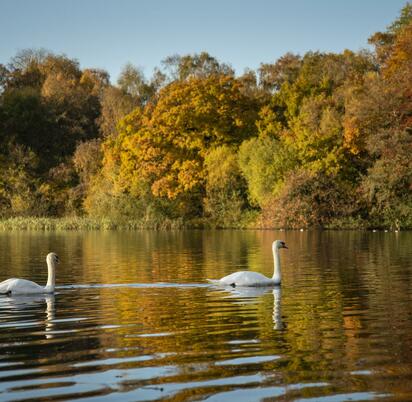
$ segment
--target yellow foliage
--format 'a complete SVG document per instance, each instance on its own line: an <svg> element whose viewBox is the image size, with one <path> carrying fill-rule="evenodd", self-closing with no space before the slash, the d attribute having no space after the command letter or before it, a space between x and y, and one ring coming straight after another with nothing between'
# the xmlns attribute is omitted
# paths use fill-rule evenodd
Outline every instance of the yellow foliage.
<svg viewBox="0 0 412 402"><path fill-rule="evenodd" d="M352 116L345 116L344 121L344 145L349 151L355 155L359 154L360 150L359 143L358 145L358 140L360 136L360 131L357 119Z"/></svg>
<svg viewBox="0 0 412 402"><path fill-rule="evenodd" d="M384 67L383 72L384 76L388 78L393 76L397 74L402 74L402 72L410 72L412 64L412 22L400 32L393 45L388 59Z"/></svg>
<svg viewBox="0 0 412 402"><path fill-rule="evenodd" d="M139 197L142 188L148 188L141 183L147 183L155 196L173 199L185 194L196 193L204 186L204 175L203 168L204 158L210 148L225 144L239 145L243 140L255 132L256 106L249 98L242 94L239 83L232 76L216 75L208 77L193 77L183 81L173 82L161 90L156 104L149 104L142 110L138 108L123 119L118 126L119 138L106 141L104 149L104 170L106 174L113 177L114 184L118 191L127 191Z"/></svg>

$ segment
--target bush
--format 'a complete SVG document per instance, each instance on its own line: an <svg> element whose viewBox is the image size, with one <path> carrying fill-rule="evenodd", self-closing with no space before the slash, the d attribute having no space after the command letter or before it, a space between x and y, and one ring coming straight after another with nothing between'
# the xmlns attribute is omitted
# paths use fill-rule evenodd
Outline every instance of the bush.
<svg viewBox="0 0 412 402"><path fill-rule="evenodd" d="M293 228L312 227L323 228L336 219L352 216L358 208L353 188L348 184L340 180L337 176L327 175L320 173L315 174L304 170L298 170L289 175L285 181L285 185L279 195L266 205L264 211L268 216L272 212L273 220L276 226Z"/></svg>

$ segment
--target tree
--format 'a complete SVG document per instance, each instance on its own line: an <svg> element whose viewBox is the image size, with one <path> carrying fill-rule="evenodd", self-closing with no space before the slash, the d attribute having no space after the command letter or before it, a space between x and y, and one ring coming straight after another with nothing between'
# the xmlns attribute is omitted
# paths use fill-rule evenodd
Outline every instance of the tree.
<svg viewBox="0 0 412 402"><path fill-rule="evenodd" d="M74 190L78 184L78 179L71 163L71 158L78 142L98 137L99 133L96 120L100 113L100 97L104 87L108 86L108 74L101 70L81 70L77 61L70 59L63 55L57 55L41 50L25 50L17 54L2 77L2 89L0 104L0 148L3 158L3 168L0 175L3 182L9 182L8 177L3 177L14 164L13 160L24 160L22 174L17 175L16 181L21 180L21 184L27 190L23 190L16 184L8 185L9 200L27 193L33 200L37 200L37 210L29 203L20 203L20 214L64 214L66 206L73 210L78 198ZM16 157L23 154L31 157ZM26 204L27 211L23 210Z"/></svg>
<svg viewBox="0 0 412 402"><path fill-rule="evenodd" d="M108 86L103 91L101 98L101 112L98 121L100 131L103 137L107 138L113 136L117 136L118 133L117 128L118 124L125 116L133 111L133 109L139 106L139 102L130 95L118 88L113 86Z"/></svg>
<svg viewBox="0 0 412 402"><path fill-rule="evenodd" d="M91 68L82 70L82 75L80 79L80 85L84 87L87 91L89 93L94 96L101 97L104 91L110 84L110 77L107 71L100 69L89 69Z"/></svg>
<svg viewBox="0 0 412 402"><path fill-rule="evenodd" d="M129 63L124 66L118 79L118 88L128 95L139 104L143 106L153 97L156 92L157 88L153 83L149 83L146 79L141 69L138 68Z"/></svg>
<svg viewBox="0 0 412 402"><path fill-rule="evenodd" d="M88 71L83 74L77 61L42 51L27 50L19 53L10 65L10 71L7 78L3 95L3 110L5 117L3 129L5 137L27 146L34 150L39 156L43 166L52 166L59 163L74 152L77 141L98 137L96 119L100 112L99 98L95 87L99 75L102 80L101 85L106 85L104 74ZM90 85L92 75L95 83Z"/></svg>
<svg viewBox="0 0 412 402"><path fill-rule="evenodd" d="M39 158L39 164L36 165L39 174L44 173L60 156L61 148L59 145L59 141L56 125L54 122L54 117L36 89L29 87L24 87L13 90L9 90L3 94L2 110L3 116L1 127L2 132L1 139L1 148L3 153L7 155L9 144L18 144L33 151Z"/></svg>
<svg viewBox="0 0 412 402"><path fill-rule="evenodd" d="M361 175L359 155L351 151L345 142L344 122L346 97L350 94L349 88L362 84L365 73L374 69L374 65L369 54L346 51L342 54L307 53L303 58L288 54L274 65L262 65L260 70L262 86L272 94L271 99L261 107L257 124L260 136L244 142L239 150L239 163L243 174L247 181L250 200L262 210L263 219L272 226L274 221L290 224L323 226L332 219L338 218L339 208L334 208L329 217L326 211L329 202L341 207L342 217L348 216L348 210L338 202L339 198L348 199L347 194L353 191ZM289 203L303 208L296 222L281 220L277 214L281 204L285 206ZM317 203L318 207L311 209L312 216L305 212L305 208L310 208L311 203ZM282 210L285 217L289 216Z"/></svg>
<svg viewBox="0 0 412 402"><path fill-rule="evenodd" d="M214 75L219 75L234 76L234 71L230 66L224 63L220 63L218 60L211 56L206 52L199 53L201 54L187 55L183 56L177 55L170 56L163 60L162 64L169 73L170 80L183 81L187 79L196 77L200 78L208 77Z"/></svg>
<svg viewBox="0 0 412 402"><path fill-rule="evenodd" d="M399 17L391 24L390 24L385 32L377 32L372 35L369 39L369 43L375 46L375 50L377 59L382 66L384 66L387 58L388 58L392 51L392 47L397 38L402 32L405 27L409 25L412 20L412 5L408 2L402 9Z"/></svg>
<svg viewBox="0 0 412 402"><path fill-rule="evenodd" d="M73 156L73 162L74 168L77 173L79 177L82 188L82 192L85 193L90 185L90 183L93 179L99 172L102 166L102 159L103 155L101 147L101 143L100 139L93 139L86 142L79 143L77 146Z"/></svg>
<svg viewBox="0 0 412 402"><path fill-rule="evenodd" d="M282 227L295 228L310 227L323 228L335 220L344 217L348 217L354 214L358 208L356 200L356 193L354 192L350 183L343 181L336 175L326 175L320 172L315 173L300 169L292 172L286 176L284 186L268 208L271 213L272 224Z"/></svg>
<svg viewBox="0 0 412 402"><path fill-rule="evenodd" d="M265 91L274 92L280 90L283 84L288 83L292 83L296 80L302 65L302 58L299 56L291 53L287 53L280 58L273 64L261 64L259 70L259 78L260 84Z"/></svg>
<svg viewBox="0 0 412 402"><path fill-rule="evenodd" d="M240 147L238 156L240 169L247 182L249 198L251 204L263 208L272 200L282 186L285 175L292 168L294 163L291 155L289 154L285 144L277 139L266 136L262 136L258 138L254 138L244 141Z"/></svg>
<svg viewBox="0 0 412 402"><path fill-rule="evenodd" d="M238 163L236 149L223 145L209 151L205 158L204 165L206 173L205 183L206 195L204 199L204 208L205 214L209 221L218 227L236 227L240 224L242 212L247 204L246 199L246 184L242 176Z"/></svg>
<svg viewBox="0 0 412 402"><path fill-rule="evenodd" d="M0 216L5 217L23 215L37 215L46 212L47 209L41 201L41 195L39 191L40 183L36 174L36 169L39 162L35 154L26 147L18 144L9 143L7 146L7 153L0 154Z"/></svg>
<svg viewBox="0 0 412 402"><path fill-rule="evenodd" d="M369 150L376 160L361 183L361 189L368 206L373 222L379 226L383 225L395 229L399 229L402 227L409 227L412 223L412 161L410 156L412 152L412 134L410 129L404 130L395 130L391 128L386 130L381 130L377 136L371 137L368 146Z"/></svg>
<svg viewBox="0 0 412 402"><path fill-rule="evenodd" d="M368 76L363 85L358 88L347 105L347 115L345 119L345 139L356 151L365 155L368 162L360 185L360 193L367 206L369 218L374 225L396 228L410 225L412 213L412 200L411 195L412 181L410 173L410 154L412 150L411 130L412 118L411 94L412 62L412 7L408 4L403 10L400 18L393 23L384 34L387 41L377 44L377 52L382 64L380 72Z"/></svg>
<svg viewBox="0 0 412 402"><path fill-rule="evenodd" d="M183 212L200 214L205 188L204 159L210 149L225 144L237 146L255 131L256 105L241 93L238 82L231 76L211 76L199 78L194 77L184 81L173 82L161 90L156 104L148 104L143 111L137 109L122 121L119 138L106 143L105 159L107 164L114 160L118 167L117 186L124 192L129 192L137 197L143 197L149 190L153 196L180 203Z"/></svg>
<svg viewBox="0 0 412 402"><path fill-rule="evenodd" d="M9 72L7 68L2 64L0 62L0 95L3 93L5 84L6 84L8 77Z"/></svg>

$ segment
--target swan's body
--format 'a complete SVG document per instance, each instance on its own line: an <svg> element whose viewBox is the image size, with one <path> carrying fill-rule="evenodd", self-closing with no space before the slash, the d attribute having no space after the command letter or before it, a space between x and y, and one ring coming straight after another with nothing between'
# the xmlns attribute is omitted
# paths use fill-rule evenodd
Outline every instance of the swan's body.
<svg viewBox="0 0 412 402"><path fill-rule="evenodd" d="M217 285L225 286L240 287L256 287L275 286L280 285L281 281L281 275L279 251L280 248L287 248L286 243L280 240L275 240L272 245L272 249L274 258L274 273L271 279L262 274L256 272L250 271L241 271L233 273L224 277L219 280L210 280L208 281Z"/></svg>
<svg viewBox="0 0 412 402"><path fill-rule="evenodd" d="M269 278L262 274L256 272L250 271L241 271L230 274L224 277L219 280L208 280L212 283L224 286L241 287L251 286L256 287L260 287L271 286L275 285L280 284L280 281L274 281L273 279Z"/></svg>
<svg viewBox="0 0 412 402"><path fill-rule="evenodd" d="M47 265L48 269L48 278L47 283L45 287L41 286L34 282L24 279L20 279L14 278L8 279L0 283L0 294L32 294L53 293L55 286L55 267L59 262L59 257L54 253L49 253L46 258Z"/></svg>

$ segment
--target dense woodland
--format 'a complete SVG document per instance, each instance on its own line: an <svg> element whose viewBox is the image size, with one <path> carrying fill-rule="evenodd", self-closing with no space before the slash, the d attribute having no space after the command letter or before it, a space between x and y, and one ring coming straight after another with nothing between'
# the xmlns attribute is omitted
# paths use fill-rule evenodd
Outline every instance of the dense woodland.
<svg viewBox="0 0 412 402"><path fill-rule="evenodd" d="M78 61L42 50L21 50L8 63L0 64L0 217L32 216L39 217L85 216L118 220L138 220L149 228L167 222L179 222L183 225L223 227L347 227L412 228L412 7L408 3L386 31L373 34L369 40L372 51L333 53L309 52L303 55L286 54L272 64L261 64L259 69L236 76L232 68L206 53L168 57L149 79L131 63L125 66L116 84L112 84L106 70L81 68Z"/></svg>

